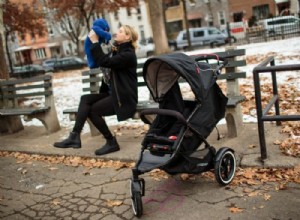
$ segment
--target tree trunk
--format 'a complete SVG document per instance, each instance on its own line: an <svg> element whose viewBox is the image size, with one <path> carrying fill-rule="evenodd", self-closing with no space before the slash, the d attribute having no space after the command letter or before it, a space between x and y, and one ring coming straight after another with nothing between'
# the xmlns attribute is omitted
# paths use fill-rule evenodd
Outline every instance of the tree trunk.
<svg viewBox="0 0 300 220"><path fill-rule="evenodd" d="M149 0L148 3L149 4L150 18L153 34L153 39L155 46L155 53L156 55L168 53L170 52L168 41L165 28L164 17L163 13L162 0Z"/></svg>
<svg viewBox="0 0 300 220"><path fill-rule="evenodd" d="M8 65L11 72L12 74L13 72L13 65L12 60L10 54L9 48L8 45L8 41L9 33L7 33L9 32L5 33L5 47L6 45L5 49L7 57L7 58L9 65Z"/></svg>
<svg viewBox="0 0 300 220"><path fill-rule="evenodd" d="M0 9L0 79L8 79L8 72L5 57L3 43L3 29L4 25L3 22L3 18L2 9ZM3 2L4 1L0 0L0 4L3 4Z"/></svg>

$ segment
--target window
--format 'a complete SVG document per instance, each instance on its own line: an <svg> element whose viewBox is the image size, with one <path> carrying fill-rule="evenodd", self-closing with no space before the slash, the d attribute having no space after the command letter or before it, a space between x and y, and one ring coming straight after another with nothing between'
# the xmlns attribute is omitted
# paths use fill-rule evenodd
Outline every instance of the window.
<svg viewBox="0 0 300 220"><path fill-rule="evenodd" d="M66 31L66 27L64 23L62 22L60 22L60 31L61 33L65 33Z"/></svg>
<svg viewBox="0 0 300 220"><path fill-rule="evenodd" d="M142 16L141 15L141 10L139 5L136 9L137 15L137 19L140 20L141 20Z"/></svg>
<svg viewBox="0 0 300 220"><path fill-rule="evenodd" d="M234 22L241 22L243 19L243 12L238 12L233 14L233 18Z"/></svg>
<svg viewBox="0 0 300 220"><path fill-rule="evenodd" d="M208 26L214 26L213 19L213 18L212 14L208 14L207 16L208 20Z"/></svg>
<svg viewBox="0 0 300 220"><path fill-rule="evenodd" d="M131 16L131 9L129 8L127 8L127 16Z"/></svg>
<svg viewBox="0 0 300 220"><path fill-rule="evenodd" d="M167 6L165 7L170 7L179 6L180 5L180 1L178 0L170 0L169 2L165 4Z"/></svg>
<svg viewBox="0 0 300 220"><path fill-rule="evenodd" d="M141 40L145 39L145 36L144 25L140 25L139 27L140 33L140 38Z"/></svg>
<svg viewBox="0 0 300 220"><path fill-rule="evenodd" d="M34 50L36 58L38 59L42 59L46 58L45 48L38 48L40 49L36 49Z"/></svg>
<svg viewBox="0 0 300 220"><path fill-rule="evenodd" d="M219 25L224 25L226 23L225 16L225 15L224 11L219 11L218 14L219 21Z"/></svg>
<svg viewBox="0 0 300 220"><path fill-rule="evenodd" d="M208 34L211 35L215 35L222 34L217 30L213 29L209 29L211 30L208 30Z"/></svg>
<svg viewBox="0 0 300 220"><path fill-rule="evenodd" d="M119 20L119 15L117 10L116 12L115 10L114 15L115 20Z"/></svg>
<svg viewBox="0 0 300 220"><path fill-rule="evenodd" d="M253 14L258 20L268 18L270 12L269 11L269 5L265 4L267 5L262 5L253 7Z"/></svg>
<svg viewBox="0 0 300 220"><path fill-rule="evenodd" d="M195 38L198 37L203 37L204 35L204 31L200 30L202 31L195 31L193 34L193 35Z"/></svg>
<svg viewBox="0 0 300 220"><path fill-rule="evenodd" d="M49 36L53 36L54 34L53 30L52 25L49 24L48 26L48 30Z"/></svg>

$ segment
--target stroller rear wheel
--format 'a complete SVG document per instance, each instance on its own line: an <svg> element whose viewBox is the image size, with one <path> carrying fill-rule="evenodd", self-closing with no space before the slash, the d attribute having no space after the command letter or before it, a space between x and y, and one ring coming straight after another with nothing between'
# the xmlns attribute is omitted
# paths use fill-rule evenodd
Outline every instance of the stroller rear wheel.
<svg viewBox="0 0 300 220"><path fill-rule="evenodd" d="M132 203L132 207L134 215L138 217L138 218L142 216L143 212L142 195L143 195L144 181L142 180L136 181L130 180L130 192Z"/></svg>
<svg viewBox="0 0 300 220"><path fill-rule="evenodd" d="M222 185L226 185L230 183L232 180L235 174L236 168L236 160L234 154L231 150L225 150L227 151L223 152L219 160L217 160L214 167L214 171L217 182Z"/></svg>

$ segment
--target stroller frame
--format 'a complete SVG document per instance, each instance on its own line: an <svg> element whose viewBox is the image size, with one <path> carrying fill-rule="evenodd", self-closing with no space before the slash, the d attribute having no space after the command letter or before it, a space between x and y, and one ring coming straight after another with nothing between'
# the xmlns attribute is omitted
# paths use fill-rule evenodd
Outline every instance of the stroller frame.
<svg viewBox="0 0 300 220"><path fill-rule="evenodd" d="M132 177L130 181L130 192L132 203L132 208L135 216L141 217L143 213L143 209L142 198L145 194L145 180L139 176L153 169L158 168L162 169L171 174L182 173L200 173L213 170L218 183L223 186L229 184L234 178L236 167L236 161L233 150L228 147L221 147L218 151L212 146L208 142L205 138L209 135L211 129L207 131L196 128L191 125L191 121L195 118L199 117L198 112L201 110L204 100L202 96L202 100L192 101L183 101L193 106L187 118L178 111L170 109L146 109L141 112L141 119L146 123L151 124L146 117L148 115L157 115L157 117L172 117L180 127L176 137L173 135L168 138L148 132L143 142L140 154L135 166L132 170ZM223 67L227 64L226 60L215 55L198 55L192 62L207 61L213 59L218 61L218 64L214 72L214 77L217 77ZM144 66L144 79L147 72L148 63L155 62L155 58L149 58ZM149 85L148 87L155 101L162 101L161 97L155 96ZM198 158L193 156L200 152L201 153L207 151L203 158ZM187 136L191 136L193 141L185 143ZM198 149L203 143L204 149ZM185 150L194 145L190 151ZM176 55L169 55L171 59ZM217 86L214 81L213 86ZM223 61L220 65L219 60ZM171 91L172 87L167 90ZM221 114L222 118L225 115ZM184 57L185 59L192 59ZM153 130L155 131L155 125ZM156 147L154 151L154 146Z"/></svg>

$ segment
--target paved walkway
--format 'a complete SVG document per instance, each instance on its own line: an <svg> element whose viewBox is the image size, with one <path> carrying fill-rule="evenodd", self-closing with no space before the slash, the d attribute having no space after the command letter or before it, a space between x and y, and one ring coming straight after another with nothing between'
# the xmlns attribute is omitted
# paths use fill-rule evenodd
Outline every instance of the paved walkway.
<svg viewBox="0 0 300 220"><path fill-rule="evenodd" d="M94 151L104 144L104 139L100 136L91 136L89 132L82 135L82 149L59 149L52 146L54 142L61 140L67 137L69 133L69 130L63 129L53 134L47 135L43 127L39 127L31 126L20 132L13 134L0 134L0 150L17 151L32 153L51 155L75 155L87 157L92 157L125 161L136 161L141 148L141 143L144 136L136 134L141 133L141 128L131 129L125 128L117 132L122 136L117 136L117 139L121 147L121 151L99 157L94 155ZM299 163L299 159L283 155L280 151L278 145L273 144L275 140L282 140L286 138L286 134L280 133L281 127L276 126L275 123L265 124L265 129L267 148L268 159L262 163L260 159L260 149L257 128L257 124L253 123L245 123L242 130L237 138L227 138L226 136L227 130L226 125L218 125L218 127L220 134L223 138L221 140L217 141L217 132L215 128L208 139L209 143L217 148L217 149L224 146L234 149L240 166L289 167ZM112 132L116 128L111 128Z"/></svg>
<svg viewBox="0 0 300 220"><path fill-rule="evenodd" d="M12 220L17 219L100 219L106 220L123 219L135 219L131 207L131 200L129 194L129 180L132 176L129 168L116 169L112 167L89 169L83 166L70 166L32 160L26 161L9 157L1 157L0 164L0 219ZM260 183L253 185L244 185L220 187L214 179L197 175L188 180L183 180L180 175L170 176L157 178L149 173L142 175L146 182L146 194L143 198L144 219L192 219L250 219L298 219L300 215L300 184L289 183L285 190L276 191L277 183ZM103 144L103 140L100 136L92 137L88 134L82 135L83 148L77 150L71 149L57 149L51 146L53 142L68 134L66 129L47 136L43 129L35 127L27 127L24 131L8 135L0 135L0 151L16 151L53 156L58 155L73 155L127 161L135 161L138 155L143 137L134 135L140 130L124 130L118 138L121 147L121 151L100 157L94 156L94 150ZM246 124L239 138L227 139L225 126L219 126L220 134L226 137L219 141L215 130L207 140L218 148L222 146L232 147L235 151L240 165L245 166L263 166L259 161L259 149L257 133L255 124ZM275 140L285 137L273 123L266 127L269 159L265 161L265 166L280 167L292 166L299 163L299 159L288 157L281 154L276 146L272 144Z"/></svg>

